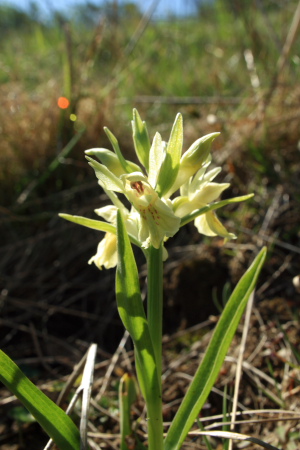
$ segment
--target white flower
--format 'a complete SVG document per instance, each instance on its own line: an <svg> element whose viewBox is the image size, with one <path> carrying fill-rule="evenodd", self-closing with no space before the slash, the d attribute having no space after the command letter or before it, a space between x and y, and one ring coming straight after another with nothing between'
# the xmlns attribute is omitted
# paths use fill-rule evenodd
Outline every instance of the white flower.
<svg viewBox="0 0 300 450"><path fill-rule="evenodd" d="M115 267L117 264L117 239L116 234L110 232L106 232L104 237L98 245L97 252L88 262L90 264L94 263L101 270L103 266L107 269ZM128 233L133 237L138 238L138 231L139 227L138 223L139 219L139 215L135 212L129 212L122 203L120 209L121 209L125 222ZM118 208L114 205L109 205L95 210L96 213L110 223L116 226L116 220Z"/></svg>
<svg viewBox="0 0 300 450"><path fill-rule="evenodd" d="M179 229L180 225L180 218L174 214L171 207L166 204L163 199L160 199L157 193L149 183L147 179L142 173L136 172L130 174L120 176L124 184L124 192L127 197L133 206L140 215L141 220L139 232L139 239L142 243L143 248L147 248L151 245L158 249L165 238L173 236Z"/></svg>
<svg viewBox="0 0 300 450"><path fill-rule="evenodd" d="M117 264L117 238L115 234L107 232L104 238L99 242L97 249L97 253L88 261L88 265L94 263L101 270L103 266L107 269L115 267Z"/></svg>
<svg viewBox="0 0 300 450"><path fill-rule="evenodd" d="M174 199L173 204L176 215L183 217L207 206L218 198L223 191L229 187L229 183L214 183L212 181L221 170L221 168L216 168L206 173L206 169L210 163L209 159L200 170L196 173L197 174L181 187L180 191L182 195ZM233 239L236 237L233 233L229 233L219 220L213 211L209 211L195 218L195 225L199 232L207 236L220 236L227 239Z"/></svg>

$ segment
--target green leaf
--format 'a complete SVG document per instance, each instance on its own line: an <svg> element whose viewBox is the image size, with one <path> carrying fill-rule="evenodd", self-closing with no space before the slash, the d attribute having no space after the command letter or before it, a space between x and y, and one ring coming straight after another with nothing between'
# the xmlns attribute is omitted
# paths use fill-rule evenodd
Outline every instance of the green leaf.
<svg viewBox="0 0 300 450"><path fill-rule="evenodd" d="M129 173L137 171L141 171L141 168L136 164L130 161L128 161L124 158L119 146L117 138L116 138L110 130L106 127L104 127L104 130L109 139L118 158L118 159L124 170L124 173ZM105 164L104 161L103 164Z"/></svg>
<svg viewBox="0 0 300 450"><path fill-rule="evenodd" d="M97 220L86 218L82 216L71 215L63 213L60 213L59 216L60 217L71 222L84 226L88 228L93 229L99 231L108 232L116 234L116 226L113 225L109 223ZM137 240L134 236L130 235L129 234L130 241L134 244L139 247L141 247L141 242Z"/></svg>
<svg viewBox="0 0 300 450"><path fill-rule="evenodd" d="M149 167L149 157L150 147L151 145L145 121L142 121L137 110L133 108L133 120L132 122L133 138L135 149L137 155L139 160L143 165L148 173Z"/></svg>
<svg viewBox="0 0 300 450"><path fill-rule="evenodd" d="M0 350L0 379L7 388L15 395L38 422L49 436L50 436L59 448L65 450L80 450L80 438L79 431L69 416L59 407L36 387L23 373L18 367L4 352Z"/></svg>
<svg viewBox="0 0 300 450"><path fill-rule="evenodd" d="M138 272L130 242L122 216L120 211L118 211L117 218L118 262L116 274L116 295L119 314L124 325L130 334L135 348L136 362L136 366L139 383L142 393L146 401L147 411L149 419L149 447L161 450L162 448L163 427L162 420L160 376L157 371L154 351L140 291Z"/></svg>
<svg viewBox="0 0 300 450"><path fill-rule="evenodd" d="M179 450L186 436L197 417L212 388L221 368L227 352L235 333L251 292L254 290L258 277L266 257L266 248L263 248L257 256L252 264L240 280L233 292L220 318L204 357L200 365L177 413L166 436L164 450Z"/></svg>
<svg viewBox="0 0 300 450"><path fill-rule="evenodd" d="M169 191L170 191L177 177L180 165L180 161L182 152L183 138L183 122L181 114L177 114L174 124L172 128L170 138L168 142L166 150L166 154L159 173L157 183L157 191L161 197Z"/></svg>
<svg viewBox="0 0 300 450"><path fill-rule="evenodd" d="M123 193L123 187L122 183L119 178L104 165L99 163L93 159L87 156L86 157L86 158L89 162L89 164L94 170L97 178L99 179L100 183L105 189Z"/></svg>
<svg viewBox="0 0 300 450"><path fill-rule="evenodd" d="M154 353L149 331L148 325L142 300L140 290L138 273L131 245L121 213L118 210L117 219L118 257L118 262L116 274L116 293L118 309L121 318L125 327L130 334L142 365L142 376L146 386L152 384L151 380L154 376L156 369ZM144 392L145 398L148 393Z"/></svg>
<svg viewBox="0 0 300 450"><path fill-rule="evenodd" d="M84 226L88 228L100 231L106 232L110 232L116 234L116 227L113 225L109 223L97 220L86 218L82 216L71 215L63 213L60 213L59 216L60 217L71 222Z"/></svg>

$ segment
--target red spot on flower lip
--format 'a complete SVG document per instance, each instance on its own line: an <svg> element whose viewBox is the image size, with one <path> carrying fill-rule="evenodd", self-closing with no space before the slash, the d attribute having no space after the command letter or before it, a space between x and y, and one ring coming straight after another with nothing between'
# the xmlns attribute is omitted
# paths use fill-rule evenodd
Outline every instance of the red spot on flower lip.
<svg viewBox="0 0 300 450"><path fill-rule="evenodd" d="M132 189L134 189L140 194L144 193L144 187L142 182L141 181L137 181L135 182L131 182L130 185Z"/></svg>

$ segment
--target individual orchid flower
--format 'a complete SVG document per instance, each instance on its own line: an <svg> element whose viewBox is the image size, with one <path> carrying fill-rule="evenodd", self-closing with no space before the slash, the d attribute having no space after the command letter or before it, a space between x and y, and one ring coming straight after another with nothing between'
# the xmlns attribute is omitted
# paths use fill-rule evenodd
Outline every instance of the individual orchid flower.
<svg viewBox="0 0 300 450"><path fill-rule="evenodd" d="M195 141L185 153L181 156L179 170L176 179L168 193L167 192L166 197L169 197L186 183L198 170L202 168L210 157L211 145L215 138L221 133L215 132L204 136Z"/></svg>
<svg viewBox="0 0 300 450"><path fill-rule="evenodd" d="M107 232L98 245L97 252L88 262L90 264L94 263L101 270L103 266L107 269L117 266L117 241L116 234L111 232ZM116 226L117 214L118 208L122 211L127 230L130 235L137 238L139 226L138 225L139 218L137 212L129 212L120 201L118 207L114 205L109 205L95 210L96 214L104 218L108 222Z"/></svg>
<svg viewBox="0 0 300 450"><path fill-rule="evenodd" d="M226 189L231 185L228 183L216 183L212 181L221 171L220 167L215 168L206 173L206 170L210 163L210 157L203 166L203 167L180 188L181 195L173 200L174 213L180 217L186 216L194 211L200 210L206 207L217 199L225 189ZM195 225L199 233L208 236L220 236L226 239L233 239L237 237L233 233L229 233L219 220L213 210L209 210L195 218Z"/></svg>
<svg viewBox="0 0 300 450"><path fill-rule="evenodd" d="M139 172L135 172L130 174L120 176L124 184L124 192L127 197L133 206L140 215L141 219L141 226L139 232L139 240L143 242L142 246L147 249L151 244L155 248L159 248L164 239L173 236L179 230L180 224L180 217L176 216L169 205L162 199L160 199L157 193L150 184L145 176Z"/></svg>
<svg viewBox="0 0 300 450"><path fill-rule="evenodd" d="M144 247L147 248L151 242L154 247L158 249L161 242L165 236L170 236L170 230L173 226L175 234L179 227L180 222L180 218L176 217L164 202L160 200L155 192L140 173L136 173L123 177L125 188L128 198L132 198L132 202L139 211L135 210L128 211L126 207L121 203L115 195L107 192L110 197L118 206L110 205L95 210L96 214L102 217L111 224L116 225L117 210L120 209L122 213L127 231L130 236L138 241L145 243ZM97 252L88 262L90 264L94 263L101 270L103 266L107 269L117 266L117 243L116 234L107 231L105 235L98 245ZM167 259L167 251L163 246L163 260ZM148 222L150 226L148 231Z"/></svg>
<svg viewBox="0 0 300 450"><path fill-rule="evenodd" d="M103 238L98 245L96 254L88 261L88 265L93 263L101 270L103 266L107 269L115 267L117 264L118 259L117 254L117 238L115 234L107 232Z"/></svg>

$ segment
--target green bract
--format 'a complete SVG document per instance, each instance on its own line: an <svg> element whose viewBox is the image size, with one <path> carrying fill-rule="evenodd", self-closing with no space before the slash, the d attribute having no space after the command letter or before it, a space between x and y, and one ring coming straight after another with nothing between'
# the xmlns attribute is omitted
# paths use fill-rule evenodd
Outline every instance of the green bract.
<svg viewBox="0 0 300 450"><path fill-rule="evenodd" d="M211 236L219 235L227 240L235 238L234 234L227 231L215 214L215 210L229 203L247 200L251 195L215 202L229 184L212 182L222 168L215 168L207 172L211 159L210 151L212 142L220 133L211 133L195 141L186 152L182 154L183 140L183 123L181 114L177 114L168 143L164 142L159 133L156 133L151 145L146 125L139 116L138 112L134 109L132 125L134 147L140 166L124 158L116 138L106 127L105 131L112 145L114 151L102 148L86 150L87 158L97 177L100 185L112 201L112 205L95 211L108 222L100 222L98 227L84 218L62 215L67 219L83 225L105 230L104 224L109 222L112 226L98 246L97 252L88 263L94 262L100 269L114 267L117 263L116 218L118 209L122 214L125 225L131 241L146 250L151 246L157 249L170 237L174 236L181 226L193 220L200 234ZM123 194L131 204L131 209L127 208L115 193ZM95 156L100 162L90 157ZM179 195L175 195L179 189Z"/></svg>

